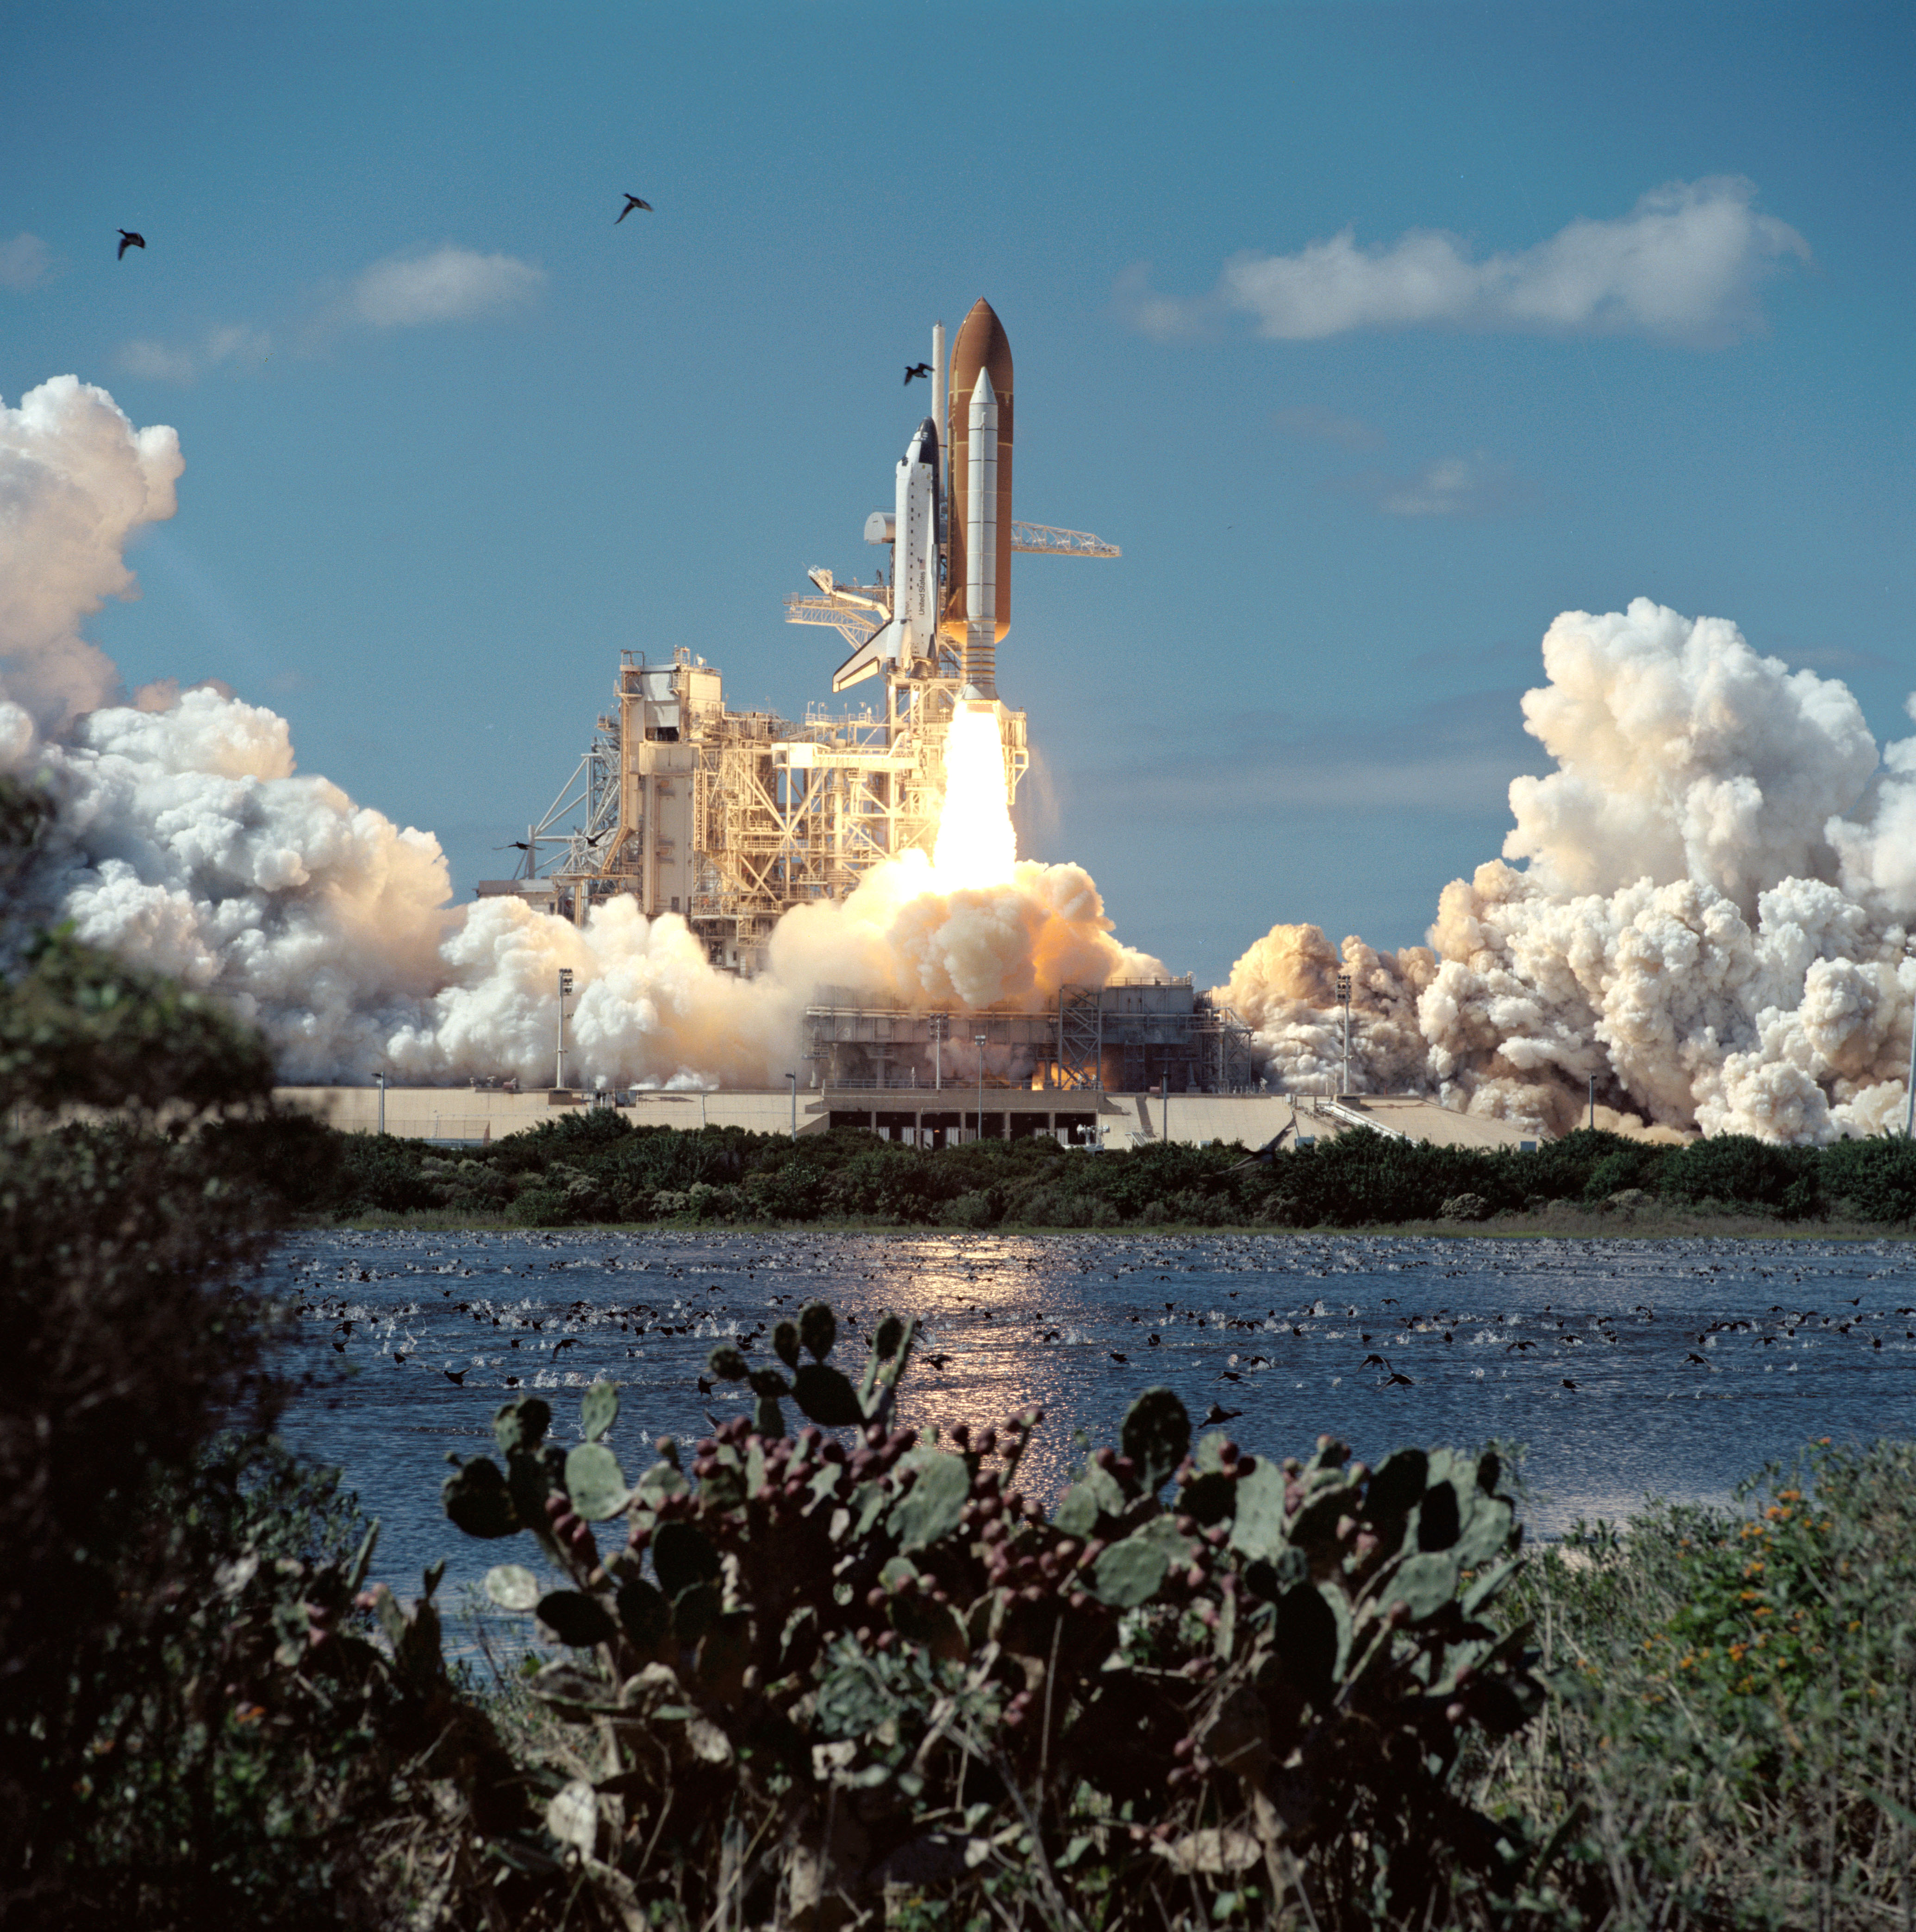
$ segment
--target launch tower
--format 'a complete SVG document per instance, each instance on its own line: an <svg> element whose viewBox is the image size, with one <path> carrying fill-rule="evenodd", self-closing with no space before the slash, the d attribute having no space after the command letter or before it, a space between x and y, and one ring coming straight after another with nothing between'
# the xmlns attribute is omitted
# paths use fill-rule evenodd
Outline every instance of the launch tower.
<svg viewBox="0 0 1916 1932"><path fill-rule="evenodd" d="M944 790L944 742L958 706L989 705L997 713L1010 797L1029 765L1026 716L997 698L995 652L1009 629L1012 554L1116 558L1119 548L1084 533L1013 521L1011 514L1014 374L1009 340L989 304L979 300L961 327L947 370L943 324L934 327L933 412L916 428L895 472L893 506L867 518L866 542L890 550L890 568L867 584L811 568L810 590L786 598L787 621L835 628L853 648L831 680L835 695L875 680L872 700L856 711L809 707L802 722L725 706L721 672L683 648L663 662L623 652L611 708L566 784L528 834L515 877L479 884L480 896L516 895L582 923L594 904L629 892L647 915L682 914L719 968L754 974L777 920L797 904L844 897L874 865L914 849L931 851Z"/></svg>

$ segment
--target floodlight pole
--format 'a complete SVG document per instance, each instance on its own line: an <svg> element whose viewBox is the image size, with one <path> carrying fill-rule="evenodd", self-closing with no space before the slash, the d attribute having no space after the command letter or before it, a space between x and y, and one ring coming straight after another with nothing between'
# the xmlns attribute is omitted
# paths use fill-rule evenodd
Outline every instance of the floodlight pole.
<svg viewBox="0 0 1916 1932"><path fill-rule="evenodd" d="M1347 974L1339 974L1336 979L1336 993L1338 1002L1342 1009L1343 1036L1343 1069L1340 1098L1349 1095L1351 1004L1352 987L1351 976Z"/></svg>
<svg viewBox="0 0 1916 1932"><path fill-rule="evenodd" d="M1588 1125L1591 1130L1594 1131L1594 1076L1593 1072L1588 1078Z"/></svg>
<svg viewBox="0 0 1916 1932"><path fill-rule="evenodd" d="M564 1029L566 1000L572 989L574 975L571 969L561 968L558 973L558 1007L556 1023L555 1088L562 1090L565 1088L564 1061L565 1055Z"/></svg>
<svg viewBox="0 0 1916 1932"><path fill-rule="evenodd" d="M387 1076L382 1070L376 1075L378 1091L378 1133L382 1136L385 1134L385 1100Z"/></svg>
<svg viewBox="0 0 1916 1932"><path fill-rule="evenodd" d="M988 1040L988 1035L980 1034L973 1036L978 1051L978 1095L977 1138L981 1142L984 1137L982 1120L982 1086L985 1051Z"/></svg>
<svg viewBox="0 0 1916 1932"><path fill-rule="evenodd" d="M790 1136L795 1142L797 1132L796 1097L796 1076L795 1072L787 1072L785 1076L789 1082L791 1111Z"/></svg>

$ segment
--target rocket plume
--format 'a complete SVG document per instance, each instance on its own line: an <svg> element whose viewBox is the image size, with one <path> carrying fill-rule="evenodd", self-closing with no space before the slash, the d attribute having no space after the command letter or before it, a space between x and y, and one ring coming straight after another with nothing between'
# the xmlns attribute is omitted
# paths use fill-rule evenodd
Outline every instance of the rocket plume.
<svg viewBox="0 0 1916 1932"><path fill-rule="evenodd" d="M933 859L933 875L943 890L1000 884L1011 879L1016 862L1015 836L1010 815L1002 734L994 707L961 704L953 716L945 748L946 789Z"/></svg>
<svg viewBox="0 0 1916 1932"><path fill-rule="evenodd" d="M934 859L913 853L875 869L843 903L799 908L772 935L769 972L748 982L715 971L683 920L611 901L579 928L511 898L454 908L439 845L297 770L286 721L217 689L151 687L126 704L115 668L79 629L104 597L134 594L121 550L142 524L171 516L181 461L172 430L134 428L104 392L64 377L0 411L0 766L43 785L55 813L26 890L85 939L220 994L267 1034L288 1081L545 1077L556 969L574 971L574 1058L580 1076L628 1084L770 1085L788 1064L802 1010L825 983L889 1004L981 1008L1050 1004L1061 985L1162 974L1161 964L1123 946L1082 868L1017 860L994 712L961 710L946 751L949 790ZM1321 1087L1342 1058L1336 975L1353 978L1353 1076L1365 1088L1434 1092L1450 1105L1555 1132L1578 1124L1594 1078L1601 1123L1656 1132L1740 1131L1802 1142L1900 1125L1916 992L1916 735L1879 752L1848 689L1754 652L1731 624L1636 602L1621 614L1565 614L1543 639L1545 683L1525 698L1526 723L1554 768L1515 782L1505 855L1444 889L1426 944L1393 953L1281 924L1246 950L1218 996L1252 1024L1264 1070L1275 1083Z"/></svg>

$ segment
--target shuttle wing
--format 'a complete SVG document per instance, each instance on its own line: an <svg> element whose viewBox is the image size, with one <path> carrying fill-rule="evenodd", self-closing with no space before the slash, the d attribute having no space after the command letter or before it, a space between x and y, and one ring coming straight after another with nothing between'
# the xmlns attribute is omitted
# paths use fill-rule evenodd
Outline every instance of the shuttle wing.
<svg viewBox="0 0 1916 1932"><path fill-rule="evenodd" d="M832 689L835 694L879 674L895 652L896 622L889 621L878 629L841 664L832 675Z"/></svg>

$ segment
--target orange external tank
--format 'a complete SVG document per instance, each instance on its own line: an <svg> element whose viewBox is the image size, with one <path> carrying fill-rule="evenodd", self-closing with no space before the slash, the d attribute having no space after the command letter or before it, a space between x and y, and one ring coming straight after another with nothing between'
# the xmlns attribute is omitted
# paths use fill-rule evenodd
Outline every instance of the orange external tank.
<svg viewBox="0 0 1916 1932"><path fill-rule="evenodd" d="M997 423L995 585L995 636L1003 642L1009 627L1012 520L1013 364L1009 344L1001 323L988 302L981 298L973 306L960 328L954 346L947 412L948 571L940 630L961 646L967 622L964 514L969 469L969 428L972 393L981 369L987 372L997 399Z"/></svg>

